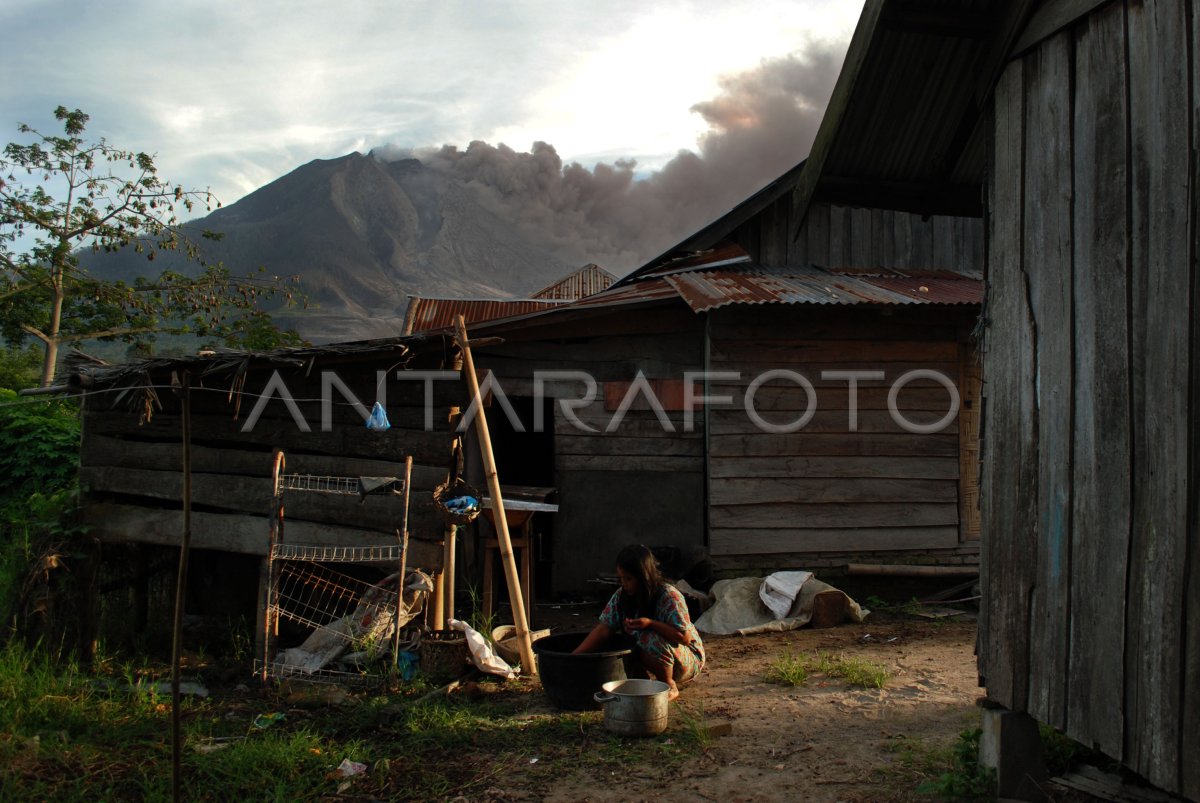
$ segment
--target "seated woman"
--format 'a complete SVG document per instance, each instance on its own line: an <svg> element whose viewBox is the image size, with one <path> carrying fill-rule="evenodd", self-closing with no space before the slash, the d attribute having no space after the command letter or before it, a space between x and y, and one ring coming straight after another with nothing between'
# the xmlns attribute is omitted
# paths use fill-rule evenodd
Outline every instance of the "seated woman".
<svg viewBox="0 0 1200 803"><path fill-rule="evenodd" d="M601 614L599 622L574 652L578 653L602 650L614 633L623 632L634 638L636 654L650 675L668 685L670 701L679 697L678 685L688 682L700 673L705 661L704 649L698 632L691 622L683 595L662 578L652 551L642 545L631 545L623 548L616 557L617 573L621 587L614 594Z"/></svg>

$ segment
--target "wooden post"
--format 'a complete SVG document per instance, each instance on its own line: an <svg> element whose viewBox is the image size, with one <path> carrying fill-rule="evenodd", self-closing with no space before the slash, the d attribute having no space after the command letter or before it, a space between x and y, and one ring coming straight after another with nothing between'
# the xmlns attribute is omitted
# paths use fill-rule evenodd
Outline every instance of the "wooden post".
<svg viewBox="0 0 1200 803"><path fill-rule="evenodd" d="M188 563L191 535L191 427L190 372L182 371L181 417L183 487L182 492L182 528L175 599L172 644L172 668L171 683L172 711L171 723L172 737L172 801L181 800L181 764L182 742L180 715L180 661L183 611L185 602Z"/></svg>
<svg viewBox="0 0 1200 803"><path fill-rule="evenodd" d="M464 316L458 315L456 319L456 335L464 360L464 372L476 410L475 424L491 500L493 501L495 525L513 613L522 670L524 674L536 674L535 666L523 597L503 504L503 500L482 399L469 344Z"/></svg>
<svg viewBox="0 0 1200 803"><path fill-rule="evenodd" d="M432 630L444 630L446 626L444 611L444 601L445 591L444 587L445 567L443 562L443 569L436 573L434 579L434 591L432 597L432 617L433 619Z"/></svg>
<svg viewBox="0 0 1200 803"><path fill-rule="evenodd" d="M393 662L393 671L397 668L401 625L400 619L404 611L404 588L406 568L406 558L409 538L408 525L411 474L412 470L412 458L409 454L405 459L404 488L405 500L401 532L399 533L401 546L398 571L397 588L397 602L394 627Z"/></svg>
<svg viewBox="0 0 1200 803"><path fill-rule="evenodd" d="M455 590L456 560L456 539L457 525L451 524L445 529L444 546L444 558L443 562L445 574L444 591L445 598L444 605L445 619L455 618Z"/></svg>

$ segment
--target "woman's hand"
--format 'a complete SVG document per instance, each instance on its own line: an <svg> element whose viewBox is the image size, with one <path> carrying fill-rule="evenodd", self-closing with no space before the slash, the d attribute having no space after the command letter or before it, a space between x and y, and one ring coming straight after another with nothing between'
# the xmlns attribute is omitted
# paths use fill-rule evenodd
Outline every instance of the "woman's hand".
<svg viewBox="0 0 1200 803"><path fill-rule="evenodd" d="M627 634L631 634L633 631L646 629L652 626L654 620L644 617L638 618L628 618L624 620L624 628Z"/></svg>

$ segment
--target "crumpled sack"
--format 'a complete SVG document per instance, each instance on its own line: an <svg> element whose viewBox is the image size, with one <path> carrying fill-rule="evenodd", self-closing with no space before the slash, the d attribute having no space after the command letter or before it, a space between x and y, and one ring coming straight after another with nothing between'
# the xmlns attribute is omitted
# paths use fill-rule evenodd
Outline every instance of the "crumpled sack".
<svg viewBox="0 0 1200 803"><path fill-rule="evenodd" d="M784 571L771 574L764 579L759 589L759 597L769 610L775 614L775 619L780 620L787 618L802 587L814 574L809 571Z"/></svg>
<svg viewBox="0 0 1200 803"><path fill-rule="evenodd" d="M380 402L375 402L369 415L366 421L367 428L373 431L385 431L390 429L390 423L387 417L385 409Z"/></svg>
<svg viewBox="0 0 1200 803"><path fill-rule="evenodd" d="M460 631L464 634L472 663L481 671L502 677L508 680L515 679L516 673L512 667L495 653L490 642L466 623L456 619L448 619L447 624L449 628Z"/></svg>

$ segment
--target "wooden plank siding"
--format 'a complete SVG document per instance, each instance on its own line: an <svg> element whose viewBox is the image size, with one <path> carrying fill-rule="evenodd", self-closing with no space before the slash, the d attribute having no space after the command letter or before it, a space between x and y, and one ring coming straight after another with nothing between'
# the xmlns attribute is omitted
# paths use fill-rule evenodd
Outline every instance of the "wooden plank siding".
<svg viewBox="0 0 1200 803"><path fill-rule="evenodd" d="M229 393L227 377L198 377L192 397L193 543L197 548L265 555L271 503L272 449L283 448L287 457L286 472L331 476L402 476L405 455L414 457L409 525L414 541L411 564L432 571L440 568L440 549L429 546L443 537L444 522L432 503L432 490L447 477L452 455L453 435L445 401L465 402L465 387L458 381L436 382L430 432L425 430L424 390L421 381L403 382L395 377L395 352L381 354L379 366L357 359L318 358L312 367L278 369L308 432L277 396L261 409L257 422L243 431L275 368L252 368L246 377L241 400ZM148 422L139 422L139 412L112 403L108 393L89 398L84 406L79 473L86 521L98 538L110 542L177 543L182 495L180 404L174 393L159 391L159 407ZM367 498L294 493L287 498L288 539L330 546L393 542L403 517L402 498L380 495ZM362 413L378 399L384 399L392 428L383 433L367 430ZM349 389L354 401L320 377L328 369ZM382 396L377 394L379 370L388 376Z"/></svg>
<svg viewBox="0 0 1200 803"><path fill-rule="evenodd" d="M709 320L709 369L740 375L712 381L708 394L729 399L710 408L707 474L710 551L721 558L801 554L890 552L923 555L960 547L960 442L957 422L934 434L913 434L894 420L887 405L890 384L905 372L919 368L937 369L956 382L960 373L961 346L970 312L942 318L923 332L915 317L901 315L895 322L877 311L825 310L798 315L796 310L751 311L737 308L714 311ZM791 370L804 376L815 390L816 411L802 428L787 433L767 432L747 411L750 384L768 370ZM791 379L781 378L758 387L748 403L757 416L782 426L799 419L810 406L807 391ZM899 410L912 421L926 423L944 418L950 405L948 390L932 380L911 383L898 397ZM884 381L861 380L857 389L856 424L852 430L848 381L821 378L829 370L883 370ZM781 319L790 312L794 317L785 327Z"/></svg>
<svg viewBox="0 0 1200 803"><path fill-rule="evenodd" d="M980 219L921 215L882 209L854 208L819 202L812 203L802 227L796 228L792 194L788 193L774 202L762 212L735 230L731 238L748 251L752 258L766 266L804 265L813 264L823 267L983 270L983 224Z"/></svg>
<svg viewBox="0 0 1200 803"><path fill-rule="evenodd" d="M1093 743L1109 755L1120 756L1124 723L1123 686L1124 626L1124 602L1130 515L1130 471L1128 317L1126 155L1128 149L1125 66L1108 55L1124 47L1125 19L1123 7L1116 4L1081 27L1075 41L1076 67L1086 79L1077 83L1074 107L1074 179L1075 183L1073 295L1078 310L1094 310L1094 315L1074 315L1075 370L1072 475L1070 626L1068 650L1067 730L1091 734Z"/></svg>
<svg viewBox="0 0 1200 803"><path fill-rule="evenodd" d="M1007 64L994 93L992 158L989 173L982 498L984 595L978 646L980 672L990 698L1014 710L1026 711L1087 745L1095 745L1163 789L1200 799L1200 615L1197 423L1200 341L1198 331L1196 159L1200 28L1190 5L1169 0L1128 0L1100 5Z"/></svg>

